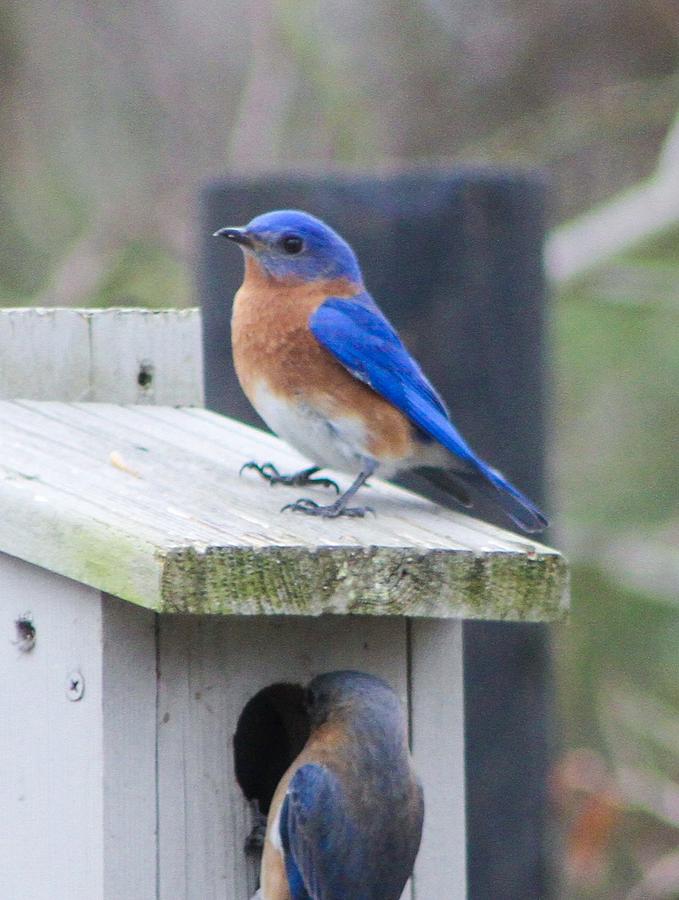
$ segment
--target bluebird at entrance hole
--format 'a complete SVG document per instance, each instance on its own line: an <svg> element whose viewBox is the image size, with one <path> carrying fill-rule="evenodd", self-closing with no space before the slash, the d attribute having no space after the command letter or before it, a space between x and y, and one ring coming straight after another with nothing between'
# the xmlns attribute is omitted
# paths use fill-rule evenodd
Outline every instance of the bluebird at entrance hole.
<svg viewBox="0 0 679 900"><path fill-rule="evenodd" d="M411 874L420 843L424 809L422 790L409 754L406 717L398 696L387 684L374 676L354 671L339 671L318 676L310 683L307 693L311 730L306 745L280 781L270 807L261 868L261 888L256 896L262 900L398 900Z"/></svg>
<svg viewBox="0 0 679 900"><path fill-rule="evenodd" d="M348 491L326 506L305 497L285 507L317 517L364 516L367 507L349 505L352 497L374 472L386 478L404 470L416 470L455 497L463 506L471 506L470 488L492 498L518 527L530 533L542 530L548 523L539 509L500 473L477 456L451 422L447 407L366 289L356 256L347 242L321 220L301 211L283 210L261 214L244 227L224 227L215 233L239 244L245 255L245 278L235 297L232 320L232 343L236 371L244 393L270 428L315 464L299 472L282 476L273 464L247 463L273 484L337 486L330 479L314 477L321 468L330 467L356 476Z"/></svg>

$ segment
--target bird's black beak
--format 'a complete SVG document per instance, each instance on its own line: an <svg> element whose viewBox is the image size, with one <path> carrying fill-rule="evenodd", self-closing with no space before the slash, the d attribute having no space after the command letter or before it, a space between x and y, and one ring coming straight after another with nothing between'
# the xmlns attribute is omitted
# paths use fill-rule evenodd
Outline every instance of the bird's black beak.
<svg viewBox="0 0 679 900"><path fill-rule="evenodd" d="M215 237L225 237L245 247L252 248L253 246L253 240L248 234L245 228L231 227L225 227L216 231L213 235Z"/></svg>

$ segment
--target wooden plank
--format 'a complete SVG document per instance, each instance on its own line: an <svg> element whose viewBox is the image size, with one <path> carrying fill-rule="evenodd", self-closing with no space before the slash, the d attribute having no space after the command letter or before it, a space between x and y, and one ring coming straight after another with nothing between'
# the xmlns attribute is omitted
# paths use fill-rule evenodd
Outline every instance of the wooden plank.
<svg viewBox="0 0 679 900"><path fill-rule="evenodd" d="M145 436L165 444L163 453L153 461L154 474L164 482L166 497L173 489L175 482L181 482L187 468L191 470L194 495L204 486L203 500L214 503L214 516L219 520L223 502L214 494L214 467L203 467L204 458L224 469L222 493L227 490L245 458L242 445L243 435L247 433L248 449L259 459L273 457L280 466L293 470L308 465L308 461L273 436L199 409L178 410L161 407L121 407L108 404L50 404L48 408L39 404L17 404L12 409L12 421L38 437L44 424L35 414L50 417L49 434L51 442L59 436L59 443L82 456L82 463L86 462L85 451L100 464L110 456L110 447L125 447L128 459L139 474L143 474L149 448L138 446ZM469 517L438 518L435 528L425 528L423 523L412 520L407 523L394 507L391 514L398 525L398 534L394 533L389 521L383 529L384 540L395 545L408 544L446 549L448 537L461 549L480 550L506 547L507 534L484 524L480 531L477 522ZM253 518L252 504L240 501L241 482L235 482L240 488L229 504L230 514L247 515L246 521L262 524L261 516ZM296 517L295 531L283 530L296 544L301 528L310 541L319 535L315 520ZM263 485L256 474L246 479L243 494L250 493L252 484ZM269 534L267 542L285 542L284 534L277 529L276 534ZM187 452L175 459L178 446ZM289 517L278 518L278 525L290 521ZM72 427L70 436L60 425ZM494 543L492 539L494 530L500 540ZM135 483L127 479L125 483L131 488ZM161 472L160 467L169 467L171 471ZM29 440L24 436L22 442L25 447ZM141 501L137 491L135 505Z"/></svg>
<svg viewBox="0 0 679 900"><path fill-rule="evenodd" d="M112 309L101 310L20 308L16 309L0 309L0 399L24 398L38 400L88 401L104 400L109 402L130 403L203 404L200 312L194 309L176 310Z"/></svg>
<svg viewBox="0 0 679 900"><path fill-rule="evenodd" d="M280 511L281 505L299 496L298 489L271 489L256 477L237 477L241 463L250 459L272 458L297 470L309 463L275 438L203 410L21 401L0 403L0 505L0 549L130 601L160 611L232 614L320 614L324 612L539 620L560 617L565 610L566 570L561 555L531 540L450 511L399 488L374 480L369 496L377 515L361 520L319 521ZM328 493L316 489L319 499Z"/></svg>
<svg viewBox="0 0 679 900"><path fill-rule="evenodd" d="M5 686L0 701L0 757L3 766L0 781L0 804L6 824L0 844L0 896L6 898L90 900L104 896L103 831L102 663L102 610L99 592L0 553L0 608L3 623L0 644L0 675ZM29 612L37 630L34 649L24 652L15 643L15 618ZM86 686L81 700L71 701L67 695L69 673L80 672Z"/></svg>
<svg viewBox="0 0 679 900"><path fill-rule="evenodd" d="M103 638L102 702L103 710L103 793L104 899L132 898L139 900L156 900L157 868L156 704L157 700L156 671L156 614L107 595L103 600L102 628Z"/></svg>
<svg viewBox="0 0 679 900"><path fill-rule="evenodd" d="M13 824L0 843L0 897L83 900L133 897L137 900L156 900L156 739L155 614L108 596L103 603L100 592L0 553L0 605L6 636L0 643L0 672L11 689L5 693L0 708L5 726L0 732L0 754L3 761L0 796L5 816ZM14 620L29 611L38 635L33 649L23 652L16 643ZM84 680L83 699L69 701L66 690L70 672L79 672ZM30 847L30 866L25 858Z"/></svg>
<svg viewBox="0 0 679 900"><path fill-rule="evenodd" d="M406 626L402 620L369 618L257 619L166 616L160 619L159 743L158 748L160 812L159 817L160 900L247 900L255 890L256 867L244 863L243 844L252 826L251 812L235 780L232 742L238 718L247 701L262 688L279 681L305 684L317 673L343 668L355 668L385 677L407 704Z"/></svg>
<svg viewBox="0 0 679 900"><path fill-rule="evenodd" d="M200 338L200 317L197 310L155 310L117 309L106 315L96 314L90 318L92 371L91 380L92 400L122 403L150 403L185 405L203 404L202 381L202 356Z"/></svg>
<svg viewBox="0 0 679 900"><path fill-rule="evenodd" d="M28 398L33 399L66 399L78 401L91 399L90 382L91 355L89 341L90 321L82 311L59 309L0 309L0 399Z"/></svg>
<svg viewBox="0 0 679 900"><path fill-rule="evenodd" d="M410 624L411 734L412 748L418 772L422 780L426 801L426 811L422 844L415 868L414 887L414 900L428 900L437 896L449 900L463 900L467 896L466 877L466 821L464 743L464 700L462 622L414 619Z"/></svg>

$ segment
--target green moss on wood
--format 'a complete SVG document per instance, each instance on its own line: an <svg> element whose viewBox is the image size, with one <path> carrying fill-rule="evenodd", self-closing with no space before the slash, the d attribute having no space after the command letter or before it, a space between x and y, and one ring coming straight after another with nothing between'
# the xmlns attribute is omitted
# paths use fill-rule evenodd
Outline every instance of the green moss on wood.
<svg viewBox="0 0 679 900"><path fill-rule="evenodd" d="M159 598L159 591L157 567L151 554L145 559L138 552L140 543L112 531L104 536L83 531L75 537L70 532L69 541L61 546L68 547L70 562L68 574L71 578L104 590L108 593L145 607L153 607Z"/></svg>
<svg viewBox="0 0 679 900"><path fill-rule="evenodd" d="M527 555L516 553L491 553L478 556L470 552L428 551L394 548L320 548L314 551L292 547L242 548L173 551L166 557L161 580L161 611L190 613L319 615L324 613L504 619L533 621L561 619L565 613L567 578L565 562L558 554Z"/></svg>
<svg viewBox="0 0 679 900"><path fill-rule="evenodd" d="M145 607L153 608L160 604L160 564L154 557L153 548L94 519L85 524L47 504L41 504L39 509L7 505L4 513L2 551L56 573Z"/></svg>

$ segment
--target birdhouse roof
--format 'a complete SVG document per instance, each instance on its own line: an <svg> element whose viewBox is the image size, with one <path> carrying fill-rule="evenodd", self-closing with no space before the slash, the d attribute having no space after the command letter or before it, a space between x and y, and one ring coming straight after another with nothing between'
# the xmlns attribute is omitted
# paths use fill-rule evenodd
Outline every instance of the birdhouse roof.
<svg viewBox="0 0 679 900"><path fill-rule="evenodd" d="M198 408L24 401L0 401L0 550L139 605L163 612L231 614L358 614L532 620L561 618L567 602L567 570L561 554L540 544L438 506L407 491L373 479L363 498L376 512L363 519L321 520L279 510L305 493L322 502L327 495L322 489L270 487L253 472L238 473L247 460L272 461L283 471L299 470L309 463L271 435Z"/></svg>

